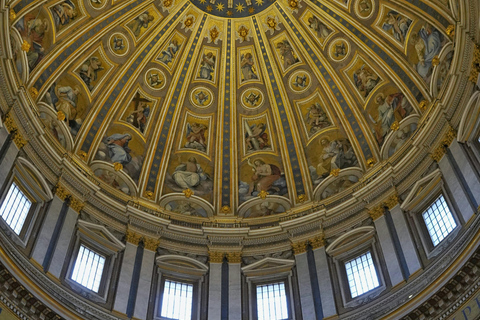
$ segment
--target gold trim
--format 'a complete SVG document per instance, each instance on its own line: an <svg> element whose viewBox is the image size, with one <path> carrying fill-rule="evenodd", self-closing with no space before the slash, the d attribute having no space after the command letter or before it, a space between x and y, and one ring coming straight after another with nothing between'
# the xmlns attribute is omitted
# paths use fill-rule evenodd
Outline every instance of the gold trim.
<svg viewBox="0 0 480 320"><path fill-rule="evenodd" d="M138 246L139 243L143 236L133 231L129 230L127 230L126 235L126 240L127 242L135 245Z"/></svg>
<svg viewBox="0 0 480 320"><path fill-rule="evenodd" d="M368 210L368 213L372 219L372 220L376 220L382 216L384 215L384 210L385 212L383 205L380 205Z"/></svg>
<svg viewBox="0 0 480 320"><path fill-rule="evenodd" d="M71 197L69 205L72 209L78 213L80 213L83 208L84 208L85 204L83 201L72 196Z"/></svg>
<svg viewBox="0 0 480 320"><path fill-rule="evenodd" d="M210 263L222 263L223 261L224 254L223 252L213 251L208 251Z"/></svg>
<svg viewBox="0 0 480 320"><path fill-rule="evenodd" d="M322 234L319 235L313 238L309 239L309 242L312 247L312 249L317 249L322 247L325 246L325 242L324 235Z"/></svg>
<svg viewBox="0 0 480 320"><path fill-rule="evenodd" d="M304 253L307 251L307 241L298 241L300 242L291 243L291 245L295 255L299 254Z"/></svg>
<svg viewBox="0 0 480 320"><path fill-rule="evenodd" d="M241 263L242 261L242 252L230 252L226 254L228 262L231 263Z"/></svg>
<svg viewBox="0 0 480 320"><path fill-rule="evenodd" d="M152 251L156 251L160 243L160 239L148 237L144 237L143 240L145 250L146 249Z"/></svg>

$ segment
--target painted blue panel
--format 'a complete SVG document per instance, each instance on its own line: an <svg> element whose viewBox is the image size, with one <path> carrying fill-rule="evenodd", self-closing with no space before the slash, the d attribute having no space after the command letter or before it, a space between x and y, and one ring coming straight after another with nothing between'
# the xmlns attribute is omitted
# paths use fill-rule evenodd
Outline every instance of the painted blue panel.
<svg viewBox="0 0 480 320"><path fill-rule="evenodd" d="M305 194L305 188L304 186L297 153L294 143L288 119L285 115L286 111L285 106L280 93L278 85L273 75L270 80L274 94L276 106L280 114L285 140L287 144L287 151L289 155L291 168L292 168L295 184L296 194L297 196ZM272 66L265 49L265 44L262 37L256 17L254 15L253 20L258 39L267 70L267 73L270 74L272 70Z"/></svg>
<svg viewBox="0 0 480 320"><path fill-rule="evenodd" d="M312 49L305 40L301 34L279 5L277 4L277 8L288 23L301 43L316 65L321 72L327 83L330 87L331 92L333 92L343 111L353 131L360 134L356 134L356 138L360 144L365 159L369 159L373 157L372 152L366 140L356 119L353 115L349 105L348 104L342 94L342 92L335 83L333 79L329 73L328 73L318 57L314 53Z"/></svg>
<svg viewBox="0 0 480 320"><path fill-rule="evenodd" d="M358 29L354 26L351 25L324 5L318 0L313 0L311 1L331 17L336 20L351 31L357 38L363 42L373 50L377 56L381 58L385 63L391 67L394 71L401 79L410 90L413 95L417 100L419 102L426 99L415 84L410 77L409 73L402 69L391 56L380 47L375 44L365 35Z"/></svg>
<svg viewBox="0 0 480 320"><path fill-rule="evenodd" d="M226 59L226 69L224 105L223 137L223 143L222 180L222 206L230 206L230 184L231 176L230 178L231 166L230 150L231 120L231 107L230 94L231 90L230 85L231 67L231 20L229 18L227 28L227 45L228 43Z"/></svg>
<svg viewBox="0 0 480 320"><path fill-rule="evenodd" d="M152 166L150 170L147 182L146 190L152 191L155 190L158 171L165 149L166 140L170 129L173 114L178 103L179 95L174 95L168 107L167 115L162 127L159 140L154 154ZM205 23L207 16L208 15L204 14L191 47L188 53L187 59L185 60L179 80L176 85L175 91L179 92L183 88L186 81L186 74L192 61L192 57L195 50ZM189 4L187 3L185 7Z"/></svg>
<svg viewBox="0 0 480 320"><path fill-rule="evenodd" d="M93 140L96 135L98 130L101 126L106 115L110 109L116 97L120 94L124 87L127 81L132 75L136 68L134 65L140 63L144 59L145 53L137 57L134 63L126 73L123 77L122 81L117 85L107 100L103 105L99 113L95 119L92 125L82 146L82 150L86 152L90 149ZM188 6L188 3L183 6L167 24L159 31L158 35L153 38L151 42L153 44L157 44L166 31L173 23L185 10ZM146 49L147 53L150 49Z"/></svg>

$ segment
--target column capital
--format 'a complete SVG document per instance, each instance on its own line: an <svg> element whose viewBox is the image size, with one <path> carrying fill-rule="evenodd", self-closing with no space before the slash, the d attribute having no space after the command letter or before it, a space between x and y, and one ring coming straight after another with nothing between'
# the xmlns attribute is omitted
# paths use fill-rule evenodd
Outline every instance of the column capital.
<svg viewBox="0 0 480 320"><path fill-rule="evenodd" d="M126 235L126 240L127 242L135 245L138 246L139 243L142 238L142 235L135 232L131 230L127 230Z"/></svg>
<svg viewBox="0 0 480 320"><path fill-rule="evenodd" d="M224 254L223 252L215 251L208 251L209 255L210 264L211 263L221 263L223 262Z"/></svg>
<svg viewBox="0 0 480 320"><path fill-rule="evenodd" d="M228 252L227 255L227 259L229 263L241 263L242 259L242 252Z"/></svg>
<svg viewBox="0 0 480 320"><path fill-rule="evenodd" d="M160 243L160 239L159 238L145 237L143 239L144 244L144 248L151 251L156 251Z"/></svg>
<svg viewBox="0 0 480 320"><path fill-rule="evenodd" d="M70 196L69 207L70 207L75 211L78 213L84 208L85 204L84 202L77 198L76 197Z"/></svg>
<svg viewBox="0 0 480 320"><path fill-rule="evenodd" d="M384 215L385 210L383 204L375 207L372 207L374 208L368 210L368 213L372 219L372 220L376 220L379 218Z"/></svg>
<svg viewBox="0 0 480 320"><path fill-rule="evenodd" d="M325 244L324 234L323 233L319 235L309 239L309 242L313 249L317 249L324 246Z"/></svg>
<svg viewBox="0 0 480 320"><path fill-rule="evenodd" d="M295 255L299 254L304 253L307 251L307 246L308 242L304 240L305 241L292 242L291 245Z"/></svg>

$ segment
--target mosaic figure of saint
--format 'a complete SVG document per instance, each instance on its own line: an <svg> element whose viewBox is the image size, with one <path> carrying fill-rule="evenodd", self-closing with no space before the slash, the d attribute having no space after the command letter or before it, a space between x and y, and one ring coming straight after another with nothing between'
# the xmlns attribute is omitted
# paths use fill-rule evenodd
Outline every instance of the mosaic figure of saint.
<svg viewBox="0 0 480 320"><path fill-rule="evenodd" d="M397 12L392 10L388 12L384 22L381 28L386 31L391 31L393 35L396 40L403 44L405 41L406 36L412 22L412 20L407 18L403 16Z"/></svg>
<svg viewBox="0 0 480 320"><path fill-rule="evenodd" d="M176 39L172 39L170 43L167 48L163 51L162 52L158 59L160 61L166 64L171 63L173 60L176 54L180 48L180 45Z"/></svg>
<svg viewBox="0 0 480 320"><path fill-rule="evenodd" d="M154 21L154 16L148 13L149 12L144 12L134 19L129 25L132 31L135 36L136 37L140 36L141 30L143 27L144 29L148 28L150 22Z"/></svg>
<svg viewBox="0 0 480 320"><path fill-rule="evenodd" d="M60 29L64 26L69 24L71 20L72 20L78 15L75 4L69 0L66 0L61 3L54 5L51 10L53 14L54 22L56 30Z"/></svg>
<svg viewBox="0 0 480 320"><path fill-rule="evenodd" d="M214 56L212 52L208 52L208 53L203 55L202 61L200 65L200 70L199 77L202 79L208 80L212 80L213 78L213 74L215 66L215 61L216 57Z"/></svg>
<svg viewBox="0 0 480 320"><path fill-rule="evenodd" d="M241 72L243 77L243 81L254 79L258 79L258 77L255 70L255 65L254 61L253 56L251 53L247 52L247 53L241 55L241 64L240 62Z"/></svg>

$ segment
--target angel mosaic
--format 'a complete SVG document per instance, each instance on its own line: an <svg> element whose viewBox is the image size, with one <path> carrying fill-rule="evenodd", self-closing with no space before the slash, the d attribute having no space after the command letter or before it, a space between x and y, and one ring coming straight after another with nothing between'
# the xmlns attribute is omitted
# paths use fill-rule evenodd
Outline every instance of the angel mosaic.
<svg viewBox="0 0 480 320"><path fill-rule="evenodd" d="M100 144L96 155L96 159L121 164L121 167L125 173L129 175L134 181L138 181L143 163L143 158L142 153L144 147L139 143L138 139L134 139L133 134L126 132L120 133L121 127L113 128L105 137Z"/></svg>
<svg viewBox="0 0 480 320"><path fill-rule="evenodd" d="M324 128L331 126L332 124L326 112L324 111L322 106L317 102L310 105L307 109L308 111L305 118L305 122L309 127L309 133L314 134Z"/></svg>
<svg viewBox="0 0 480 320"><path fill-rule="evenodd" d="M207 142L206 135L208 128L205 124L197 122L187 122L186 127L186 142L184 146L186 148L195 149L206 153L207 147Z"/></svg>
<svg viewBox="0 0 480 320"><path fill-rule="evenodd" d="M353 78L355 86L361 94L363 98L367 98L372 90L374 89L381 80L381 79L367 64L362 64L353 74Z"/></svg>
<svg viewBox="0 0 480 320"><path fill-rule="evenodd" d="M17 22L15 26L20 33L24 42L28 43L27 57L28 65L31 72L34 69L46 54L44 40L48 33L50 26L47 19L43 18L39 10L36 14L34 12L28 13Z"/></svg>
<svg viewBox="0 0 480 320"><path fill-rule="evenodd" d="M181 44L178 40L174 38L170 42L168 46L162 51L160 55L157 59L158 61L162 62L167 65L171 64L176 56L177 52L180 50Z"/></svg>
<svg viewBox="0 0 480 320"><path fill-rule="evenodd" d="M130 28L130 29L134 35L134 36L138 38L141 35L142 31L146 30L149 26L154 20L155 19L154 15L153 15L147 11L138 16L126 25Z"/></svg>
<svg viewBox="0 0 480 320"><path fill-rule="evenodd" d="M55 27L56 30L59 31L61 30L77 17L78 13L76 6L73 2L69 0L64 1L55 5L50 9L52 14Z"/></svg>
<svg viewBox="0 0 480 320"><path fill-rule="evenodd" d="M70 129L72 136L76 136L82 124L82 120L79 116L79 111L80 107L78 104L80 92L80 87L77 85L72 86L68 85L57 85L53 84L45 96L46 101L63 117L67 125Z"/></svg>
<svg viewBox="0 0 480 320"><path fill-rule="evenodd" d="M204 54L201 61L200 66L198 77L201 79L209 80L213 80L214 77L215 67L216 56L211 52L207 52L209 53Z"/></svg>
<svg viewBox="0 0 480 320"><path fill-rule="evenodd" d="M323 40L327 38L333 31L332 29L331 29L319 19L315 16L313 15L307 19L309 28L313 30L316 33L317 37Z"/></svg>
<svg viewBox="0 0 480 320"><path fill-rule="evenodd" d="M426 23L418 32L412 34L411 43L413 44L418 61L415 65L415 68L419 75L428 83L430 82L432 71L433 70L432 61L441 51L445 41L444 37L433 25Z"/></svg>
<svg viewBox="0 0 480 320"><path fill-rule="evenodd" d="M283 69L286 70L293 65L299 62L300 62L293 48L288 39L285 38L276 43L275 47L280 56L283 63Z"/></svg>
<svg viewBox="0 0 480 320"><path fill-rule="evenodd" d="M370 120L374 125L374 131L375 137L379 145L382 145L386 137L391 130L392 124L396 121L400 121L410 114L414 110L404 95L400 91L386 96L382 93L379 93L375 98L375 103L377 106L377 115L376 120L369 114Z"/></svg>
<svg viewBox="0 0 480 320"><path fill-rule="evenodd" d="M382 25L382 29L393 36L396 40L403 44L404 44L407 36L408 31L412 23L412 20L394 10L391 10L387 12Z"/></svg>
<svg viewBox="0 0 480 320"><path fill-rule="evenodd" d="M213 181L209 174L204 171L204 167L200 164L195 156L191 156L185 161L178 161L180 162L175 168L172 174L167 173L166 181L166 185L175 191L181 191L186 189L190 189L194 191L195 195L201 196L204 195L211 195L213 188Z"/></svg>
<svg viewBox="0 0 480 320"><path fill-rule="evenodd" d="M252 53L249 52L243 53L240 58L240 65L241 71L242 81L245 81L254 79L258 79L257 70L256 72L255 62Z"/></svg>
<svg viewBox="0 0 480 320"><path fill-rule="evenodd" d="M358 166L358 161L351 145L349 141L345 139L333 139L329 137L322 137L319 141L319 148L321 148L316 166L311 166L309 167L313 183L317 185L330 175L330 172L335 169L341 169L349 167Z"/></svg>
<svg viewBox="0 0 480 320"><path fill-rule="evenodd" d="M269 135L267 131L267 127L266 123L262 122L256 123L249 125L246 119L244 123L245 131L245 141L246 149L247 153L260 150L272 150L269 142Z"/></svg>
<svg viewBox="0 0 480 320"><path fill-rule="evenodd" d="M253 197L257 197L260 192L266 192L271 195L284 195L288 193L286 182L284 174L278 165L270 163L263 159L257 158L254 160L248 157L247 163L252 172L249 182L240 181L239 194L240 192L240 200L245 201Z"/></svg>
<svg viewBox="0 0 480 320"><path fill-rule="evenodd" d="M134 110L130 112L126 118L127 122L137 128L141 133L145 133L146 126L148 121L151 110L151 106L148 104L153 103L149 100L144 98L137 92L132 101L134 105Z"/></svg>
<svg viewBox="0 0 480 320"><path fill-rule="evenodd" d="M86 60L80 67L78 72L81 78L84 82L90 91L93 91L95 85L94 83L98 78L98 73L104 69L102 66L102 61L96 56L92 56Z"/></svg>

